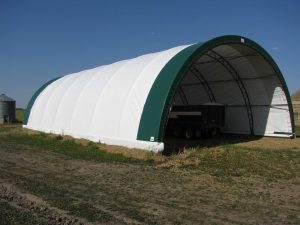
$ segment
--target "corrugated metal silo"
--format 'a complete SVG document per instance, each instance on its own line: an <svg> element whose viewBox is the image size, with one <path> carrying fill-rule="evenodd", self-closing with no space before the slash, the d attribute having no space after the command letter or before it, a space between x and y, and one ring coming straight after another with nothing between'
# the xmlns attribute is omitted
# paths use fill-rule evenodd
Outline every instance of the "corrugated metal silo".
<svg viewBox="0 0 300 225"><path fill-rule="evenodd" d="M15 100L9 97L4 94L1 94L0 97L0 123L8 122L12 122L15 121L16 102Z"/></svg>

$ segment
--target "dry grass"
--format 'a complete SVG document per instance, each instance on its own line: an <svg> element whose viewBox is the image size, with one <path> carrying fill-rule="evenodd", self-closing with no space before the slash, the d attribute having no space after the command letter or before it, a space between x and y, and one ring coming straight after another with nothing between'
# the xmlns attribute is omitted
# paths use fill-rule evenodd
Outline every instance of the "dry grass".
<svg viewBox="0 0 300 225"><path fill-rule="evenodd" d="M264 137L261 138L256 140L240 143L234 144L237 146L255 148L274 149L299 149L300 143L300 139L298 138L294 139L284 138Z"/></svg>
<svg viewBox="0 0 300 225"><path fill-rule="evenodd" d="M0 217L3 224L151 224L300 224L300 146L298 140L276 138L258 139L239 137L221 137L214 140L204 140L200 143L196 143L199 147L185 149L179 154L168 157L139 150L131 150L121 147L95 144L85 140L76 140L67 136L48 135L30 131L14 126L0 126Z"/></svg>
<svg viewBox="0 0 300 225"><path fill-rule="evenodd" d="M292 100L295 101L300 99L300 89L294 93L291 97Z"/></svg>

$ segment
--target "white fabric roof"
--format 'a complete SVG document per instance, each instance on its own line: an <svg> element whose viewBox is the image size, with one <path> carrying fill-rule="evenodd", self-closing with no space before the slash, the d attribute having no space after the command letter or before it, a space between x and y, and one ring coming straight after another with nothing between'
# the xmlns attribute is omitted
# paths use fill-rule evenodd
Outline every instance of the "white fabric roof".
<svg viewBox="0 0 300 225"><path fill-rule="evenodd" d="M144 55L133 59L127 60L64 76L43 87L33 96L28 109L28 120L24 127L36 130L58 134L69 135L78 138L85 138L93 141L155 151L162 151L164 147L162 138L161 125L167 122L167 115L162 114L166 112L170 95L173 104L202 104L210 102L226 104L226 125L223 132L276 136L290 136L293 131L293 123L290 110L289 95L280 71L274 67L274 63L258 45L250 40L234 36L224 36L203 44L179 46L165 51ZM167 76L162 85L158 81L163 76ZM158 125L151 128L152 118ZM156 107L162 109L157 111L152 110ZM174 93L174 83L177 88ZM154 91L158 92L149 97ZM246 45L245 40L251 44ZM178 86L174 82L180 82ZM144 117L145 107L147 111ZM223 41L229 39L228 43Z"/></svg>
<svg viewBox="0 0 300 225"><path fill-rule="evenodd" d="M153 83L161 70L172 57L188 46L181 46L157 53L144 55L133 59L122 61L88 70L64 76L50 84L37 98L33 105L27 125L25 127L36 130L79 137L110 144L118 144L130 147L143 148L147 148L153 150L163 150L163 144L152 142L150 145L141 141L136 141L139 123L145 102Z"/></svg>

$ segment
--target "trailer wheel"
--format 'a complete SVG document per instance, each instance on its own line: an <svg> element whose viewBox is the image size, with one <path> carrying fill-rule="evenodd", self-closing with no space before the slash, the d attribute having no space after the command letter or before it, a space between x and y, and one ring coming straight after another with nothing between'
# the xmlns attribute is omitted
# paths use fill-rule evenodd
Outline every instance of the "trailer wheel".
<svg viewBox="0 0 300 225"><path fill-rule="evenodd" d="M174 126L173 135L177 138L182 137L183 133L183 128L180 126Z"/></svg>
<svg viewBox="0 0 300 225"><path fill-rule="evenodd" d="M217 129L210 129L209 136L212 138L216 136L218 132Z"/></svg>
<svg viewBox="0 0 300 225"><path fill-rule="evenodd" d="M195 129L195 137L196 139L200 139L203 135L201 129Z"/></svg>
<svg viewBox="0 0 300 225"><path fill-rule="evenodd" d="M195 132L193 128L191 127L187 127L185 131L185 135L186 139L193 139L195 136Z"/></svg>

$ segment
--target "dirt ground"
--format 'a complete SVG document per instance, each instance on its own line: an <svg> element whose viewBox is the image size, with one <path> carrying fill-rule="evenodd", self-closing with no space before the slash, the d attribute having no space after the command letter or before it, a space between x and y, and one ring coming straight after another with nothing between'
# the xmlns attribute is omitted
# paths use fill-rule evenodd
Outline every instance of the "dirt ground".
<svg viewBox="0 0 300 225"><path fill-rule="evenodd" d="M300 224L300 171L291 179L269 179L259 176L248 176L230 177L214 176L208 173L183 171L175 172L150 163L95 162L77 159L48 150L46 145L44 150L27 144L8 141L0 138L0 212L1 224ZM268 140L261 139L257 140L249 140L240 145L254 146L269 145ZM279 146L283 141L279 138L278 143L270 142ZM299 144L295 144L295 149L299 148Z"/></svg>

